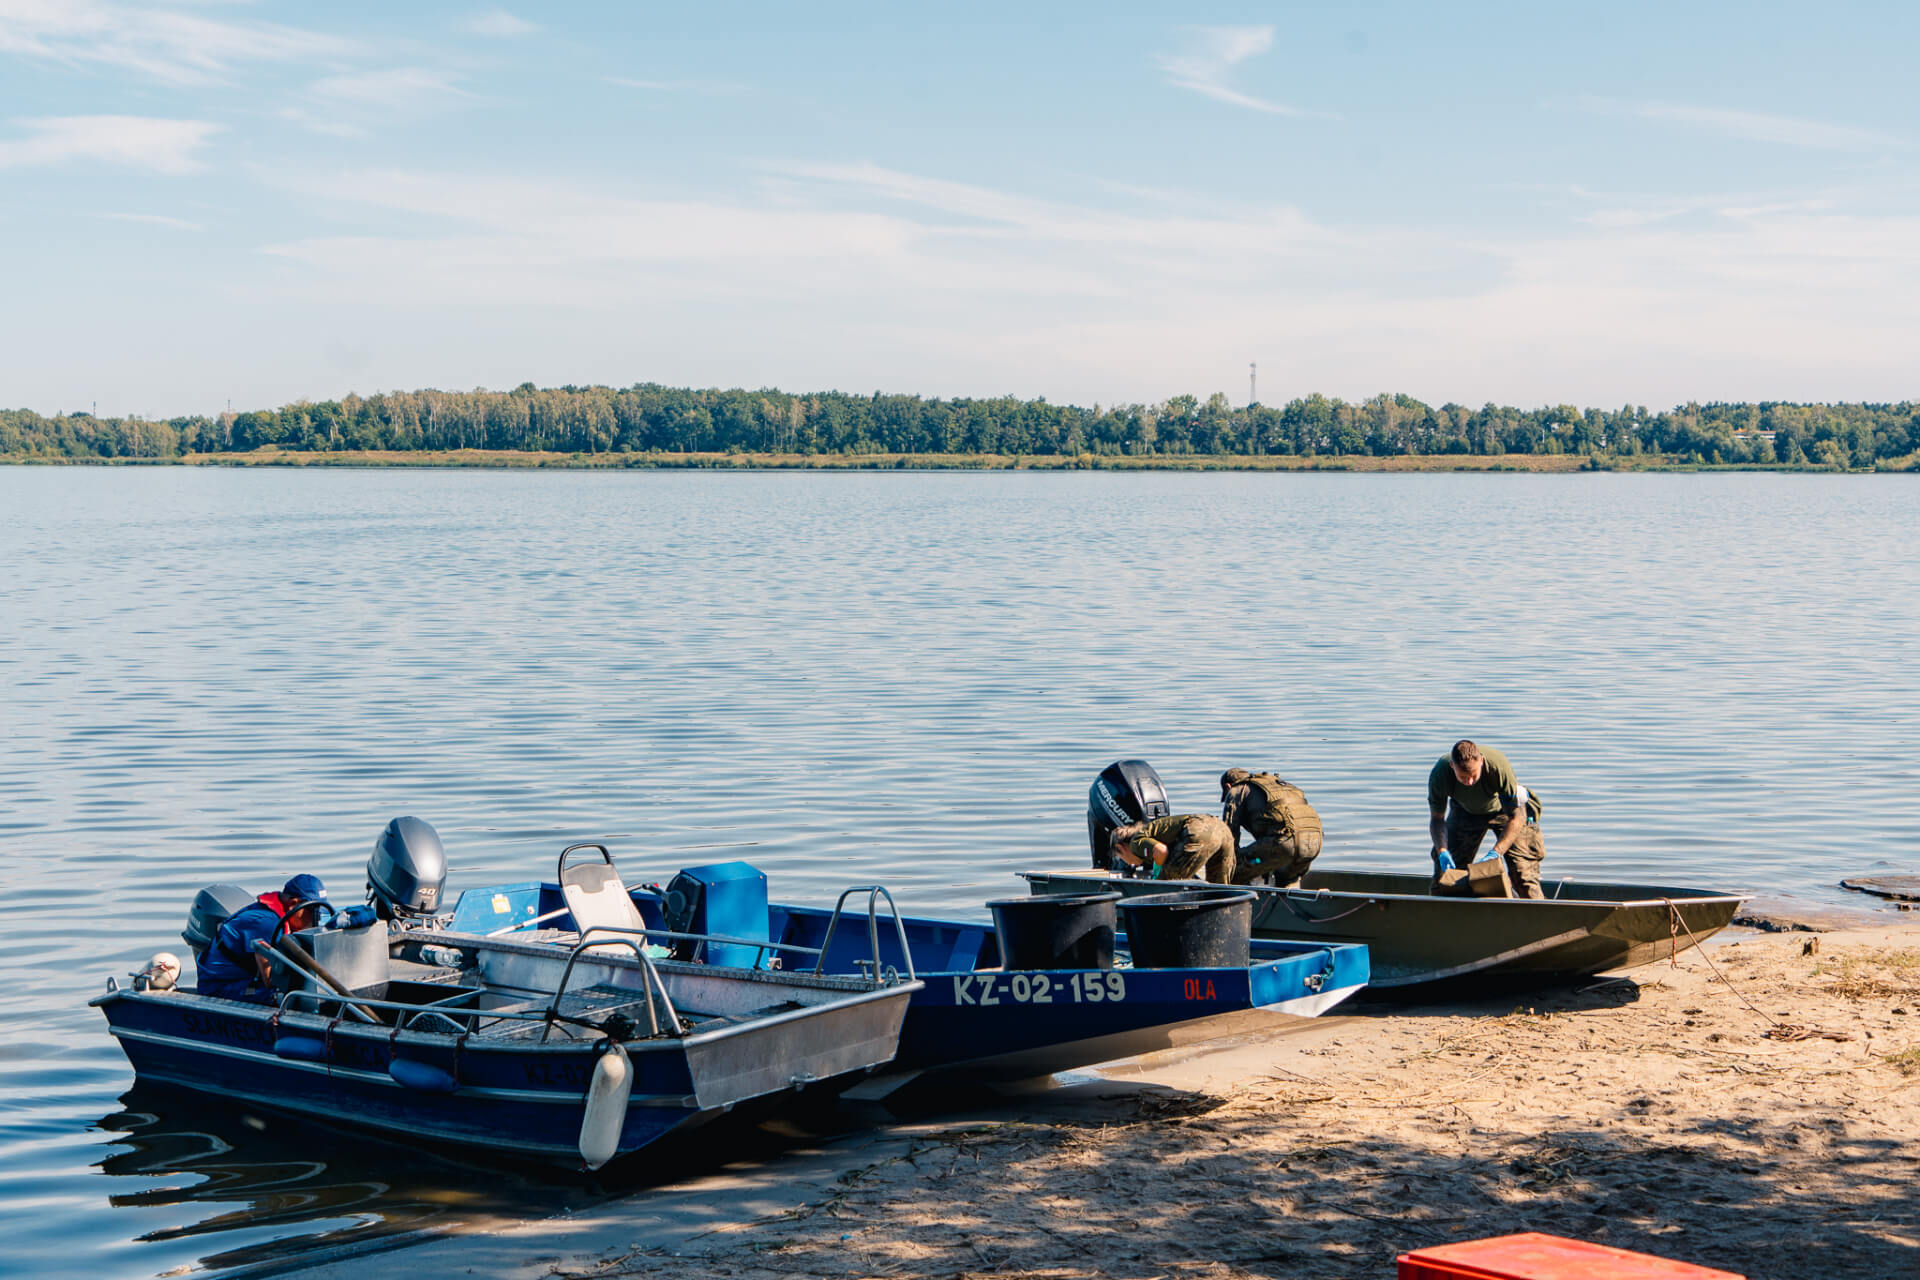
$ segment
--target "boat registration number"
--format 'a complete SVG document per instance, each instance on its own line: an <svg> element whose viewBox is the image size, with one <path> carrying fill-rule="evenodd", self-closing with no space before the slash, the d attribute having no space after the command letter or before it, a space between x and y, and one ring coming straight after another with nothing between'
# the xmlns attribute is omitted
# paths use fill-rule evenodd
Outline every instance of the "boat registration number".
<svg viewBox="0 0 1920 1280"><path fill-rule="evenodd" d="M1060 1003L1094 1003L1125 1000L1128 994L1123 973L1110 971L1055 975L1046 973L982 974L963 974L953 976L954 1004L989 1006L1005 1003L1041 1004Z"/></svg>

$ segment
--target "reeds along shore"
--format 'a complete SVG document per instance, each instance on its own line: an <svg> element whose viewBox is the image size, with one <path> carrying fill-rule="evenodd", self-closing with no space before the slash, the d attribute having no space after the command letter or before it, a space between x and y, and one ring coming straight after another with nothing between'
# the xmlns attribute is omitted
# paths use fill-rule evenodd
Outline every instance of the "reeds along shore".
<svg viewBox="0 0 1920 1280"><path fill-rule="evenodd" d="M195 453L163 458L0 455L0 465L160 465L266 467L735 470L911 470L1357 472L1375 473L1452 472L1538 473L1719 471L1884 472L1920 473L1920 454L1881 460L1861 469L1810 463L1709 463L1678 455L1643 454L1628 456L1567 454L1307 455L1169 454L1131 455L1100 454L1054 455L842 453L650 452L573 453L506 450L353 450L314 452L265 447L247 452Z"/></svg>

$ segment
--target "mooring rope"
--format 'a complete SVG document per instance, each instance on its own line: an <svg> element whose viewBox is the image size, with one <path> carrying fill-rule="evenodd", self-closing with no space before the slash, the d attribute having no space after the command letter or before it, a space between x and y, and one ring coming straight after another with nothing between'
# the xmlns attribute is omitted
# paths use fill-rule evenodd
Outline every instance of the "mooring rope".
<svg viewBox="0 0 1920 1280"><path fill-rule="evenodd" d="M1787 1042L1795 1042L1818 1038L1847 1042L1854 1039L1850 1034L1782 1023L1758 1008L1720 971L1695 935L1672 899L1662 898L1669 911L1669 929L1677 951L1677 930L1685 930L1692 946L1706 962L1716 978L1756 1015L1769 1024L1769 1029L1764 1034L1766 1038ZM1677 968L1677 957L1670 953L1670 960Z"/></svg>

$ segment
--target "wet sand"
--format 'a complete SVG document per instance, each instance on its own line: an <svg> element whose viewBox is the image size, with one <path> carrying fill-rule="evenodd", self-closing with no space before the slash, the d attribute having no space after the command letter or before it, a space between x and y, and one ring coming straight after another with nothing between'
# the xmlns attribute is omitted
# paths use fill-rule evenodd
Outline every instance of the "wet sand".
<svg viewBox="0 0 1920 1280"><path fill-rule="evenodd" d="M1666 963L1557 992L1479 996L1437 1006L1370 1004L1281 1039L1244 1039L1200 1053L1133 1060L1068 1089L999 1100L983 1112L926 1114L694 1185L344 1266L523 1276L1152 1276L1391 1277L1396 1254L1425 1245L1531 1230L1579 1237L1760 1277L1920 1275L1920 927L1895 922L1822 934L1742 932Z"/></svg>

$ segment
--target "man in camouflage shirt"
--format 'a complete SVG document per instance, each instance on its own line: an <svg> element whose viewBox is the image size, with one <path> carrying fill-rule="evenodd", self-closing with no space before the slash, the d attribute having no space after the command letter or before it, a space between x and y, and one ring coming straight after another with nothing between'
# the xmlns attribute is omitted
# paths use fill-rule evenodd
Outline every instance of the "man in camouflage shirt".
<svg viewBox="0 0 1920 1280"><path fill-rule="evenodd" d="M1171 815L1144 822L1128 824L1115 829L1110 841L1114 856L1131 867L1149 867L1151 878L1167 880L1206 880L1223 884L1231 883L1235 866L1235 836L1223 821L1208 815Z"/></svg>
<svg viewBox="0 0 1920 1280"><path fill-rule="evenodd" d="M1221 775L1222 815L1236 841L1243 830L1251 834L1252 842L1236 850L1235 883L1287 886L1298 882L1322 850L1323 837L1320 820L1300 789L1270 773L1255 773L1236 766Z"/></svg>
<svg viewBox="0 0 1920 1280"><path fill-rule="evenodd" d="M1450 867L1464 868L1473 862L1484 837L1490 830L1496 837L1494 852L1504 859L1518 896L1537 900L1545 896L1540 884L1540 865L1545 855L1544 842L1538 822L1542 806L1539 796L1520 784L1508 759L1500 752L1462 739L1432 769L1427 783L1435 876Z"/></svg>

